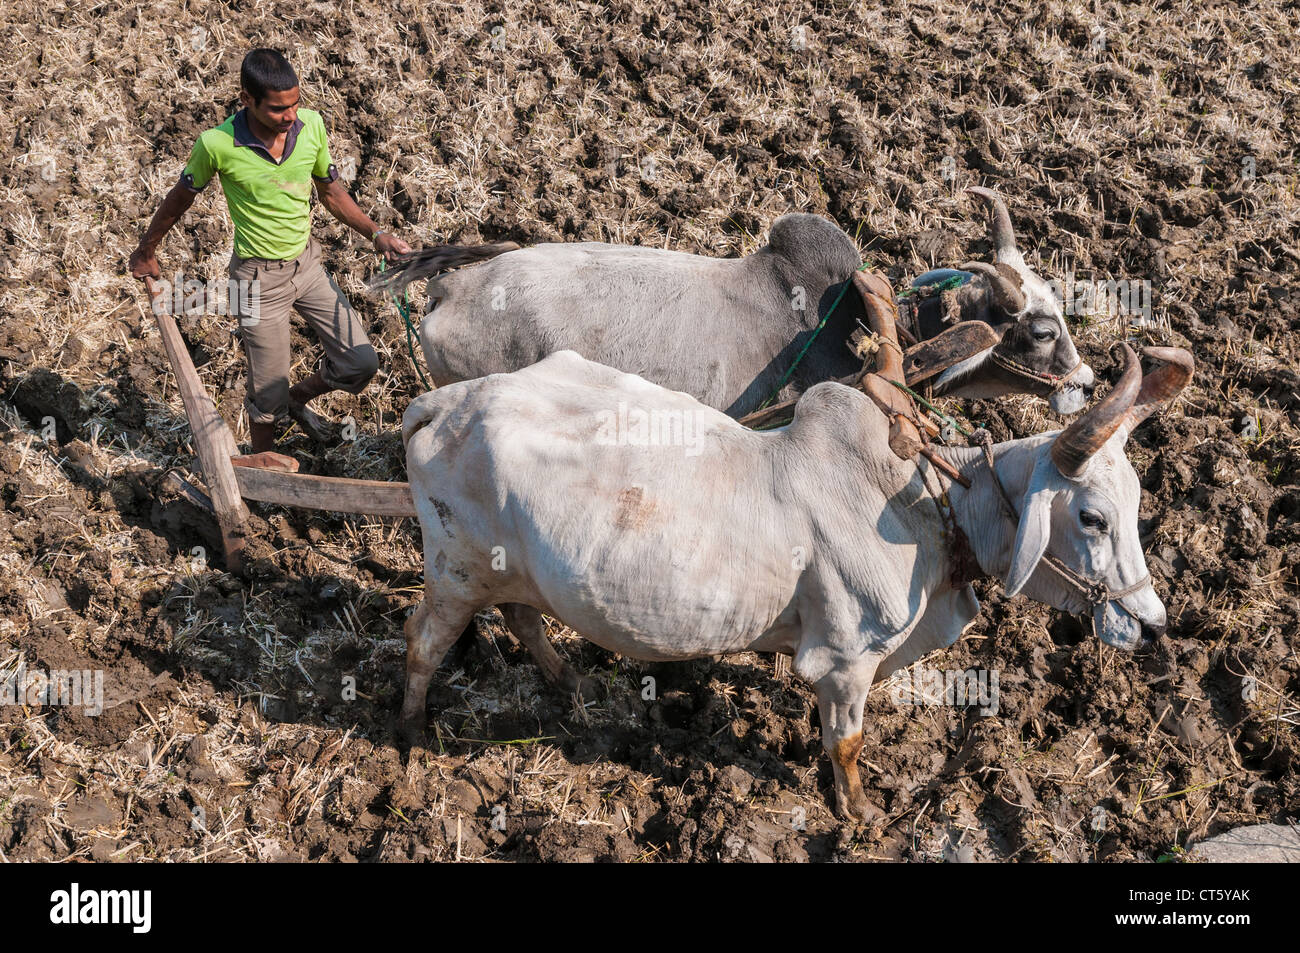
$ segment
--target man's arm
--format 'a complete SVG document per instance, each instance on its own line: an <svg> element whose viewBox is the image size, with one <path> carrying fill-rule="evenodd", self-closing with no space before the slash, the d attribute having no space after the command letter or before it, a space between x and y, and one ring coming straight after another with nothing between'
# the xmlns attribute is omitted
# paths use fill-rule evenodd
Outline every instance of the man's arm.
<svg viewBox="0 0 1300 953"><path fill-rule="evenodd" d="M168 192L135 250L130 256L128 264L133 277L142 279L147 275L154 278L161 277L155 253L157 247L165 235L183 216L193 203L198 193L189 189L178 183Z"/></svg>
<svg viewBox="0 0 1300 953"><path fill-rule="evenodd" d="M338 220L369 239L380 229L359 207L338 179L327 181L317 178L315 182L322 205ZM396 255L411 252L411 248L406 242L384 230L374 241L375 250L385 255L386 260L393 261Z"/></svg>

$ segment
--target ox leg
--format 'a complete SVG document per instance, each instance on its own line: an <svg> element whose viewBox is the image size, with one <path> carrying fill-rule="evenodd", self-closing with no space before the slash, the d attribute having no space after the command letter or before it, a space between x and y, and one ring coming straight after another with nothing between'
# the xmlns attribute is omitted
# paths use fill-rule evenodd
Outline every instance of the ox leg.
<svg viewBox="0 0 1300 953"><path fill-rule="evenodd" d="M832 760L837 811L843 819L867 823L882 815L882 811L867 799L862 786L857 760L863 746L862 720L864 707L872 679L869 671L864 680L858 677L861 673L833 672L815 684L819 707L824 748Z"/></svg>
<svg viewBox="0 0 1300 953"><path fill-rule="evenodd" d="M430 599L426 597L406 621L404 627L407 644L407 674L404 700L398 722L398 733L403 741L413 745L418 740L424 728L427 691L431 678L447 652L473 617L474 609L466 609L458 613L448 613L446 606L440 606L446 618L435 611Z"/></svg>
<svg viewBox="0 0 1300 953"><path fill-rule="evenodd" d="M549 682L567 692L576 692L589 701L597 699L597 685L593 680L580 676L572 666L558 655L547 637L541 613L532 607L520 604L501 604L499 608L510 632L526 648Z"/></svg>

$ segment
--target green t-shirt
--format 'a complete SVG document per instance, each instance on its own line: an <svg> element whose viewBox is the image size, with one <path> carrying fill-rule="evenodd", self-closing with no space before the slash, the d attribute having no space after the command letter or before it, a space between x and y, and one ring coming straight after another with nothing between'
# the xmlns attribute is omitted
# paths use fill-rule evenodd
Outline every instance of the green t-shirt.
<svg viewBox="0 0 1300 953"><path fill-rule="evenodd" d="M323 119L317 112L300 107L294 125L287 134L282 159L277 163L249 128L245 109L237 113L217 127L204 131L196 141L180 182L194 192L200 191L218 173L235 231L234 248L239 258L294 259L305 249L310 237L310 198L313 177L325 184L339 176L331 161Z"/></svg>

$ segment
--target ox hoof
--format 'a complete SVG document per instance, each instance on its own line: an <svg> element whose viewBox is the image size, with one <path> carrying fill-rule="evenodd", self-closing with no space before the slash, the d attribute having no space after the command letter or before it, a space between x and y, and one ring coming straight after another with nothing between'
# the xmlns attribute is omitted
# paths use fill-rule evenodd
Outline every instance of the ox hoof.
<svg viewBox="0 0 1300 953"><path fill-rule="evenodd" d="M584 702L598 701L602 694L599 682L593 679L579 675L570 669L561 678L559 683L561 688L568 693L579 695Z"/></svg>
<svg viewBox="0 0 1300 953"><path fill-rule="evenodd" d="M885 812L873 803L864 794L860 793L855 797L837 797L837 812L841 818L848 822L866 825L872 825L884 818Z"/></svg>
<svg viewBox="0 0 1300 953"><path fill-rule="evenodd" d="M424 726L421 719L399 719L396 726L396 736L402 745L409 748L418 746L422 742L424 733Z"/></svg>
<svg viewBox="0 0 1300 953"><path fill-rule="evenodd" d="M603 694L599 682L591 678L583 677L578 680L578 684L575 690L585 701L597 701Z"/></svg>

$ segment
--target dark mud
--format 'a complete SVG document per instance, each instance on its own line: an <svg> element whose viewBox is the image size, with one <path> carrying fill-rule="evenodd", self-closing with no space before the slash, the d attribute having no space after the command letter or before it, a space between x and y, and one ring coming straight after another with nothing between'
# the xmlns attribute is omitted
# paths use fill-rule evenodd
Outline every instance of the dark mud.
<svg viewBox="0 0 1300 953"><path fill-rule="evenodd" d="M8 859L641 860L1176 860L1190 843L1230 827L1297 816L1300 453L1296 54L1285 4L1213 5L1194 15L1159 4L1100 8L1014 3L962 16L942 5L707 5L629 1L594 7L477 5L463 10L361 2L326 23L283 4L164 3L143 14L12 4L4 62L18 82L0 97L11 160L0 168L0 667L104 670L104 713L41 704L0 706L0 848ZM988 253L983 226L959 188L984 183L1008 195L1023 243L1042 272L1152 282L1154 321L1130 339L1192 348L1199 370L1179 408L1144 425L1128 446L1143 487L1141 526L1151 572L1170 613L1167 636L1137 656L1100 646L1083 623L984 586L981 623L928 666L999 673L999 709L896 706L886 685L868 700L864 782L886 817L875 829L847 829L830 815L831 778L810 693L760 656L653 666L613 657L554 627L560 650L607 690L585 709L549 688L491 614L465 657L449 660L430 694L431 746L404 754L390 735L403 678L402 621L421 584L415 526L254 506L249 582L223 573L215 525L162 479L167 468L190 465L189 437L161 345L123 263L198 132L228 114L242 51L257 42L289 48L359 200L384 225L425 242L618 240L728 256L752 250L777 214L799 208L832 216L898 285L928 267ZM399 415L419 387L395 309L360 294L374 261L322 213L316 223L332 268L362 311L384 359L380 379L362 398L331 398L331 415L356 419L358 439L321 453L291 432L288 445L311 471L383 479L401 474ZM243 364L225 318L208 314L181 323L205 384L242 437ZM223 279L230 230L214 187L162 249L163 265ZM1057 426L1039 402L960 406L1003 439ZM1079 316L1073 330L1086 360L1104 370L1121 326L1103 316ZM312 342L299 334L297 377L310 371Z"/></svg>

